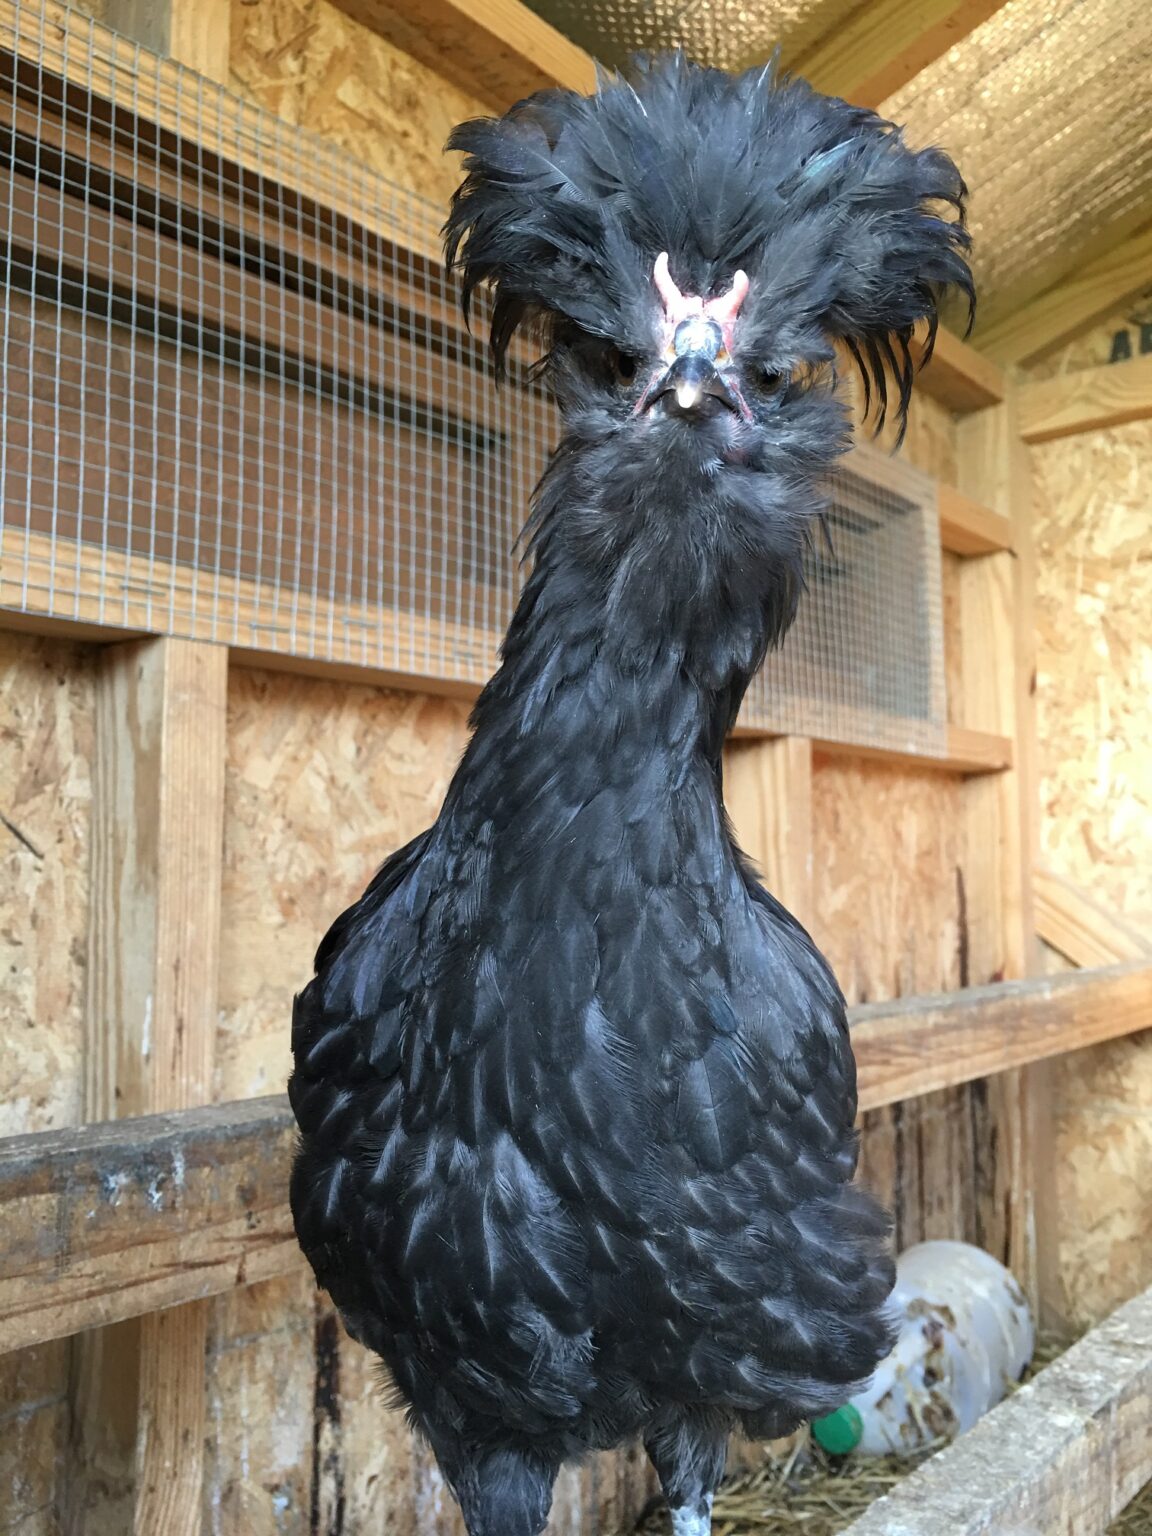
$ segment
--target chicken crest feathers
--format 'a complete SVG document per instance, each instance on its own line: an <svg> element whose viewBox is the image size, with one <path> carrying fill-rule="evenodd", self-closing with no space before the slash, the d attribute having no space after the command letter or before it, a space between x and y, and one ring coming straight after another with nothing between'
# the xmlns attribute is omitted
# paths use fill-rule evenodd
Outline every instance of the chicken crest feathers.
<svg viewBox="0 0 1152 1536"><path fill-rule="evenodd" d="M811 356L836 339L848 346L883 415L888 370L898 383L900 415L906 412L912 374L909 345L914 326L927 321L930 353L942 292L953 286L974 306L964 214L966 188L952 160L940 149L910 150L898 128L863 108L821 94L772 65L734 77L674 54L636 64L632 78L605 76L590 97L565 90L543 91L517 104L504 117L471 120L455 128L447 147L465 152L465 174L444 229L447 259L461 272L464 312L477 285L490 283L494 300L491 341L498 371L516 329L535 321L567 322L626 347L650 345L656 313L651 272L660 251L670 252L672 274L683 291L709 295L725 291L741 267L753 284L742 314L740 348L758 356Z"/></svg>

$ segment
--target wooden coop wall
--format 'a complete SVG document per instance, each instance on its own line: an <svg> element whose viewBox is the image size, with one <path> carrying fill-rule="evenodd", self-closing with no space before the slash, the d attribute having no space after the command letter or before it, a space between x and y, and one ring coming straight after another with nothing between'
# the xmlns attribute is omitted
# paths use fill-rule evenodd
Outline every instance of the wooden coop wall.
<svg viewBox="0 0 1152 1536"><path fill-rule="evenodd" d="M465 740L467 705L458 700L233 664L225 697L219 972L211 1088L220 1101L280 1091L286 1074L289 1001L326 922L361 890L382 856L433 817ZM1026 840L1012 821L1021 769L974 779L960 770L817 751L792 741L739 743L731 754L736 820L752 828L766 804L776 816L773 835L745 834L777 890L811 926L854 1004L949 990L1026 972L1025 901L1010 890ZM427 1458L381 1401L376 1373L362 1350L345 1339L325 1301L300 1270L203 1302L203 1507L185 1528L229 1536L378 1529L400 1536L459 1536L460 1524ZM8 820L0 901L0 954L9 977L0 999L7 1050L0 1064L8 1133L79 1124L85 1117L85 999L89 981L93 769L102 661L98 644L0 630L0 775ZM406 187L446 199L456 171L439 153L450 125L485 108L319 0L231 0L228 81L252 100L324 135ZM138 1413L134 1375L92 1396L92 1361L134 1361L140 1324L127 1322L94 1339L57 1340L0 1357L0 1497L21 1536L101 1535L130 1529ZM862 1172L894 1210L898 1242L948 1235L982 1243L1032 1272L1037 1262L1020 1202L1032 1196L1030 1068L903 1100L864 1117ZM987 709L984 645L1004 644L1003 554L969 559L943 553L947 672L952 725L973 732L1016 735L1009 699ZM979 467L1006 461L997 412L961 422L944 404L918 398L904 452L921 469L1006 515L1014 493ZM636 1457L604 1458L563 1477L551 1530L569 1536L609 1532L636 1512L651 1483ZM91 13L114 21L110 0Z"/></svg>
<svg viewBox="0 0 1152 1536"><path fill-rule="evenodd" d="M1084 891L1152 950L1152 727L1148 721L1152 680L1152 544L1152 420L1140 420L1038 444L1030 450L1035 494L1037 677L1041 866ZM1069 1317L1078 1328L1096 1323L1152 1279L1152 1032L1121 1039L1060 1059L1053 1071L1061 1281ZM1033 378L1059 378L1108 364L1115 333L1128 329L1133 357L1111 365L1119 382L1139 358L1139 332L1123 310L1030 371ZM1049 950L1050 968L1068 967L1066 958Z"/></svg>

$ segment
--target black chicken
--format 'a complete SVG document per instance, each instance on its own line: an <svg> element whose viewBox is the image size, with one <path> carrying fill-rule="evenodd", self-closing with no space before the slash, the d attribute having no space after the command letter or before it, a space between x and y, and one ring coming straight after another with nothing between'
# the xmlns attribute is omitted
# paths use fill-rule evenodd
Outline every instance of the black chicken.
<svg viewBox="0 0 1152 1536"><path fill-rule="evenodd" d="M941 151L911 152L890 124L768 69L735 78L673 58L638 67L633 84L606 78L591 98L554 90L456 130L449 144L469 156L445 231L465 289L492 284L497 366L521 323L542 324L566 433L537 490L529 534L533 564L493 678L474 709L472 738L435 825L393 856L324 940L294 1016L291 1098L303 1137L290 1192L299 1241L353 1336L381 1356L459 1501L471 1536L535 1536L546 1524L554 1478L564 1459L642 1435L683 1536L705 1533L730 1430L773 1437L841 1403L889 1347L886 1218L853 1186L855 1083L842 994L808 936L759 883L734 843L721 798L721 747L751 676L794 617L822 476L848 443L849 423L832 393L835 342L850 349L883 405L888 371L905 414L911 381L908 338L950 283L971 297L960 175Z"/></svg>

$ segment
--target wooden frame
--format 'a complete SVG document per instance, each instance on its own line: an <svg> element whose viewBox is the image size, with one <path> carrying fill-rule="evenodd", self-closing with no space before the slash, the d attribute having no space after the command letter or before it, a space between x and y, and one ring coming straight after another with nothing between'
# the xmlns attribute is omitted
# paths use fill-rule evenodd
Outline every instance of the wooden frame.
<svg viewBox="0 0 1152 1536"><path fill-rule="evenodd" d="M1152 956L1152 941L1117 914L1108 910L1072 882L1037 864L1033 871L1033 893L1037 933L1041 939L1079 967L1099 967Z"/></svg>
<svg viewBox="0 0 1152 1536"><path fill-rule="evenodd" d="M1035 1536L1058 1532L1063 1536L1101 1536L1152 1475L1152 1434L1149 1430L1148 1405L1152 1390L1152 1290L1129 1301L950 1446L945 1447L847 1528L843 1536L937 1536L945 1529L953 1536Z"/></svg>
<svg viewBox="0 0 1152 1536"><path fill-rule="evenodd" d="M1061 374L1046 380L1023 384L1019 390L1020 431L1026 442L1036 443L1152 418L1152 354L1119 364L1100 366Z"/></svg>
<svg viewBox="0 0 1152 1536"><path fill-rule="evenodd" d="M301 1264L286 1202L286 1181L296 1127L283 1096L0 1140L0 1208L8 1238L0 1258L0 1335L5 1349L14 1349L291 1272ZM861 1112L1152 1027L1152 964L1145 961L1113 969L974 988L955 994L850 1009ZM803 871L802 819L778 845L773 867ZM805 773L803 749L790 744L774 762L793 790ZM789 892L800 907L806 899L802 884Z"/></svg>
<svg viewBox="0 0 1152 1536"><path fill-rule="evenodd" d="M1054 284L978 332L980 349L1003 364L1026 364L1043 357L1116 312L1122 305L1148 288L1152 259L1152 225L1147 225L1103 250Z"/></svg>

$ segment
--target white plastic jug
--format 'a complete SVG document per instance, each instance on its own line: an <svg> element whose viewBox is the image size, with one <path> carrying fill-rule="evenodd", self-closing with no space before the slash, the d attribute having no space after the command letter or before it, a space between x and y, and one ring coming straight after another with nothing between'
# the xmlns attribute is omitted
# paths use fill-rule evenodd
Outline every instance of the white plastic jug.
<svg viewBox="0 0 1152 1536"><path fill-rule="evenodd" d="M1001 1400L1029 1363L1034 1349L1034 1327L1027 1301L1010 1272L989 1254L972 1245L950 1241L928 1241L906 1250L897 1260L897 1278L892 1303L902 1320L896 1347L878 1367L868 1388L834 1413L812 1423L813 1437L827 1450L838 1455L852 1450L865 1454L912 1453L939 1439L952 1439L968 1430L983 1414Z"/></svg>

